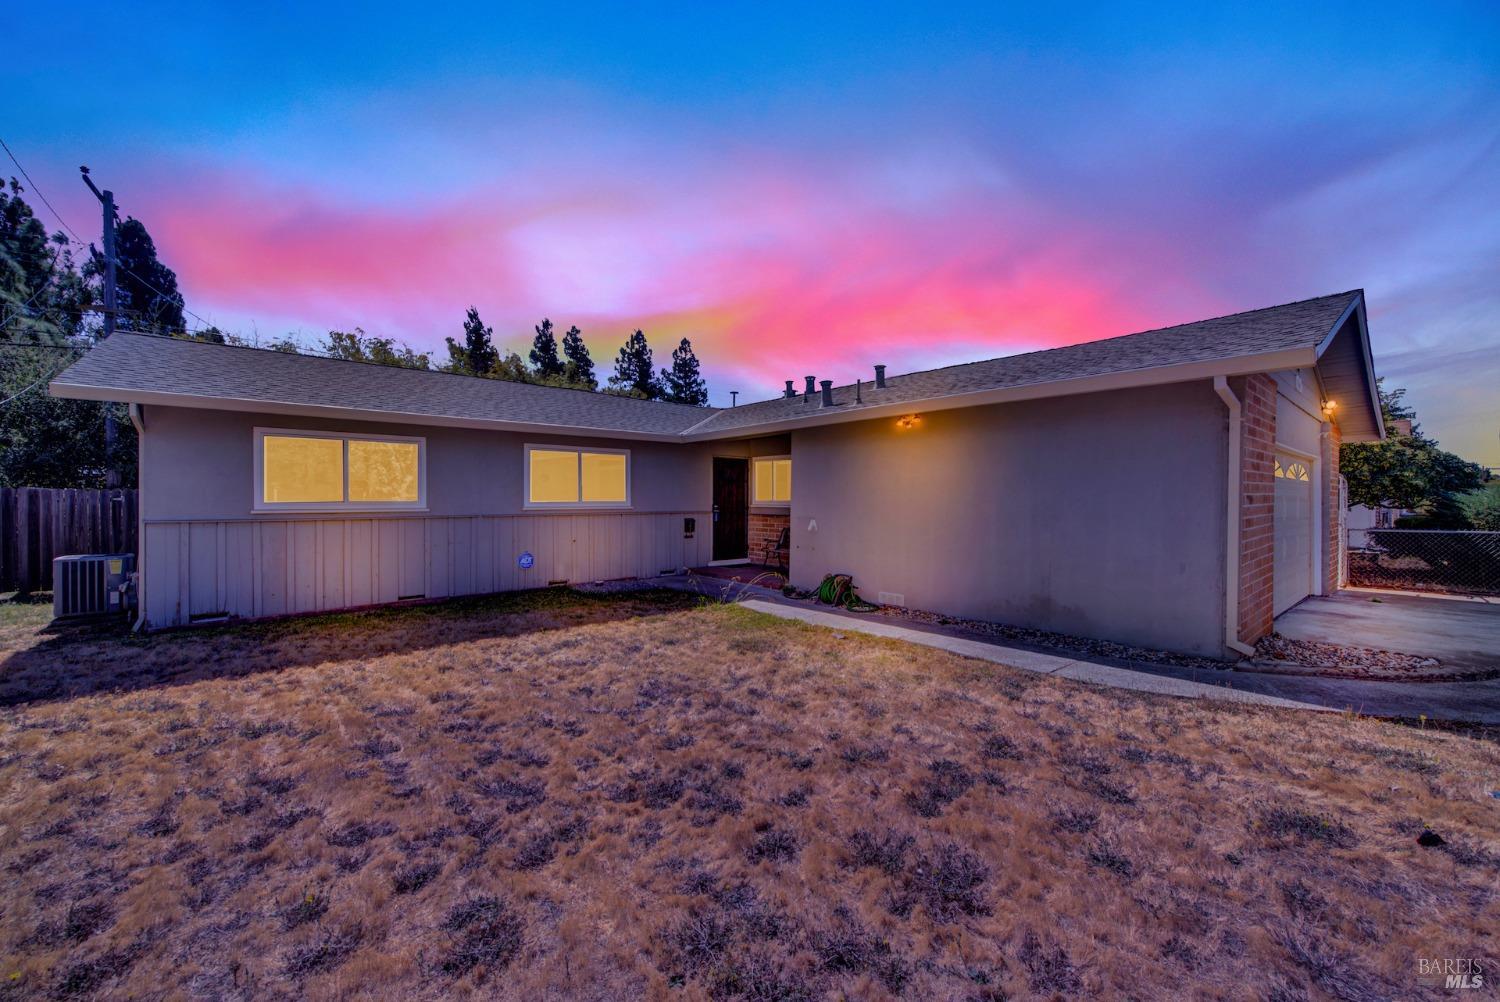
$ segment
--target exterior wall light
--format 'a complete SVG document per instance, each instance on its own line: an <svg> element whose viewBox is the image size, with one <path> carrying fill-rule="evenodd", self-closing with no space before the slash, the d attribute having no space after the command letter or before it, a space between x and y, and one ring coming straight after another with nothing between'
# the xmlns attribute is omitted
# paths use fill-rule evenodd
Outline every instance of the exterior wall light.
<svg viewBox="0 0 1500 1002"><path fill-rule="evenodd" d="M920 416L914 414L900 417L896 423L898 428L904 430L908 430L917 426L921 420Z"/></svg>
<svg viewBox="0 0 1500 1002"><path fill-rule="evenodd" d="M1331 418L1337 408L1337 402L1330 399L1324 399L1322 406L1325 415Z"/></svg>

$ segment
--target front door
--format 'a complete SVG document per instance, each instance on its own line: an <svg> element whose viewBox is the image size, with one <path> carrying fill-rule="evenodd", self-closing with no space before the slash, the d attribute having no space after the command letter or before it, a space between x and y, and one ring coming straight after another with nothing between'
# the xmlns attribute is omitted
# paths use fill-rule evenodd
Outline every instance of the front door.
<svg viewBox="0 0 1500 1002"><path fill-rule="evenodd" d="M713 460L713 529L712 558L717 561L748 558L748 460L716 457Z"/></svg>

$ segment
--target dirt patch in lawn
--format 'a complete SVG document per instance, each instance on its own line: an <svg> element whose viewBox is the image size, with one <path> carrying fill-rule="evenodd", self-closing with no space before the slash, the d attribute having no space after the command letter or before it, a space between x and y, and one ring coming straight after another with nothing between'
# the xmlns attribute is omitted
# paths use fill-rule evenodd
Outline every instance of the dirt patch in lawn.
<svg viewBox="0 0 1500 1002"><path fill-rule="evenodd" d="M1111 997L1418 998L1418 958L1470 957L1495 970L1500 854L1492 789L1500 787L1500 747L1359 718L1183 701L1086 687L890 641L821 630L727 606L686 607L675 593L590 597L549 594L136 640L13 624L5 629L0 724L0 869L8 879L0 939L10 997L785 999ZM44 685L49 661L64 678L92 680L97 690L72 697Z"/></svg>

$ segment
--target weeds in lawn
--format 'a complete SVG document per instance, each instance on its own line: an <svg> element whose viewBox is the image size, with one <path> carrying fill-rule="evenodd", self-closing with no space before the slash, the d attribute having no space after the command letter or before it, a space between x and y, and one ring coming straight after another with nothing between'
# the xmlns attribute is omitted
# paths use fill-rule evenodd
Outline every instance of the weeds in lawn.
<svg viewBox="0 0 1500 1002"><path fill-rule="evenodd" d="M0 871L8 879L0 946L9 966L0 998L550 997L779 999L820 998L1221 997L1229 984L1247 997L1416 997L1411 956L1484 956L1499 853L1486 791L1500 768L1500 747L1447 732L1408 730L1357 717L1322 717L1110 693L877 639L827 635L730 606L696 607L680 596L587 597L556 591L480 602L141 638L32 625L0 626Z"/></svg>
<svg viewBox="0 0 1500 1002"><path fill-rule="evenodd" d="M1314 814L1297 808L1273 807L1261 813L1258 827L1273 839L1280 841L1294 841L1300 844L1316 842L1336 848L1352 848L1357 840L1352 830L1346 825L1321 814Z"/></svg>
<svg viewBox="0 0 1500 1002"><path fill-rule="evenodd" d="M524 924L521 918L495 897L483 896L462 902L450 909L441 928L451 936L451 944L444 954L440 967L444 973L454 977L464 976L483 964L488 974L502 971L515 959L523 944Z"/></svg>

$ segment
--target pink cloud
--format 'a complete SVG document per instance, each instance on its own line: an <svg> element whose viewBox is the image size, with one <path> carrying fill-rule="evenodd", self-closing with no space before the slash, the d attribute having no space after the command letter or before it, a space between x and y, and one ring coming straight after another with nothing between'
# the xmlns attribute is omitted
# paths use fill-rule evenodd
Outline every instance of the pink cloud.
<svg viewBox="0 0 1500 1002"><path fill-rule="evenodd" d="M899 370L1119 334L1162 321L1162 294L1187 318L1220 305L1202 293L1168 284L1187 269L1168 245L1137 235L1110 233L991 184L946 182L941 196L912 207L862 179L775 163L749 163L715 175L624 177L591 188L533 178L519 197L502 190L470 190L444 202L402 209L346 202L312 189L287 191L246 178L210 175L191 187L167 191L151 209L152 226L195 311L300 318L307 330L354 326L403 337L423 348L439 347L443 333L457 334L464 307L476 303L503 343L522 348L531 323L543 315L582 326L598 361L606 369L618 343L634 327L646 328L662 361L681 335L692 338L717 389L739 388L752 399L807 371L842 380L868 374L868 363L883 360Z"/></svg>

